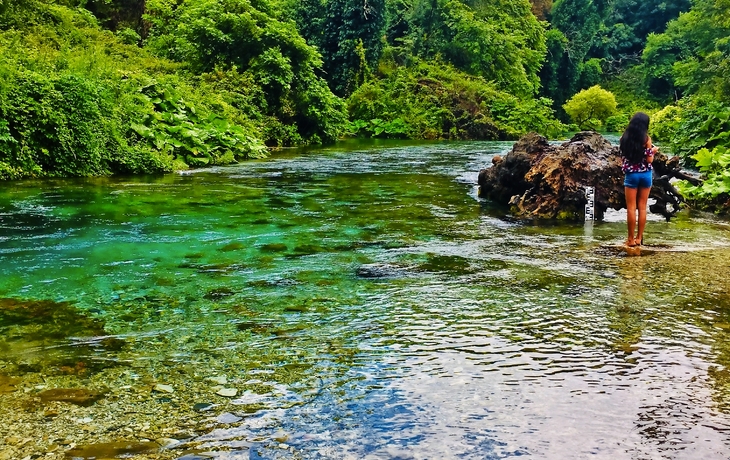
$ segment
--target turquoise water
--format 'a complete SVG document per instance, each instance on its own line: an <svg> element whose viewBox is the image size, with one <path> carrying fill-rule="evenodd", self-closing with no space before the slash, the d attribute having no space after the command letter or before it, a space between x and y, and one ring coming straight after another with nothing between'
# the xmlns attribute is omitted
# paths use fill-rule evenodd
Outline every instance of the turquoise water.
<svg viewBox="0 0 730 460"><path fill-rule="evenodd" d="M41 374L49 385L128 388L165 383L176 388L174 396L160 398L152 391L144 406L158 421L159 438L167 427L189 427L184 447L159 453L165 459L207 453L216 458L499 458L524 455L540 458L725 458L730 450L730 305L727 276L730 265L730 225L709 215L686 211L670 223L651 217L646 234L647 248L640 257L629 257L617 247L626 237L622 212L609 212L605 222L590 224L516 222L504 209L477 198L476 173L511 147L511 143L473 143L345 144L325 149L277 153L266 161L158 177L7 183L0 190L0 299L0 373L34 382ZM103 411L135 411L136 395L121 392L85 410L99 420ZM77 436L85 443L152 437L145 433L102 430ZM238 393L233 399L216 396L206 378L222 375ZM0 394L4 411L23 401L21 393ZM17 420L41 432L48 427L20 414ZM210 421L219 414L234 414L238 420ZM193 405L218 404L204 413Z"/></svg>

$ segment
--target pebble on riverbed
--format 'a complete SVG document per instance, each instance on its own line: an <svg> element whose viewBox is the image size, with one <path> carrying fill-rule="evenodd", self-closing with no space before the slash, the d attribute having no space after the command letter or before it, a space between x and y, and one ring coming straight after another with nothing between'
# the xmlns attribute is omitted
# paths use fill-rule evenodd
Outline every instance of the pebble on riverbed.
<svg viewBox="0 0 730 460"><path fill-rule="evenodd" d="M238 394L238 390L234 388L222 388L216 392L217 395L225 397L234 397Z"/></svg>
<svg viewBox="0 0 730 460"><path fill-rule="evenodd" d="M166 393L170 394L175 392L174 388L172 386L164 384L156 384L154 388L155 391L160 392Z"/></svg>
<svg viewBox="0 0 730 460"><path fill-rule="evenodd" d="M215 376L211 377L208 377L206 380L219 385L226 385L228 381L228 380L226 376Z"/></svg>

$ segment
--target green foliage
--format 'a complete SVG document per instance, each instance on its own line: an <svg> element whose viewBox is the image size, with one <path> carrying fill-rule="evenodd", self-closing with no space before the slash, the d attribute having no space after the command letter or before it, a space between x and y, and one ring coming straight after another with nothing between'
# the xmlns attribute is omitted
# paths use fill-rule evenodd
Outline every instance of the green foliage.
<svg viewBox="0 0 730 460"><path fill-rule="evenodd" d="M730 204L730 149L723 147L716 147L712 150L704 148L699 150L696 154L692 156L704 179L703 183L698 186L693 186L685 181L679 184L680 189L684 196L705 208L721 211Z"/></svg>
<svg viewBox="0 0 730 460"><path fill-rule="evenodd" d="M138 123L132 123L130 127L152 149L169 154L190 166L202 166L212 164L223 164L251 158L263 158L266 154L266 149L259 141L246 133L244 129L213 113L201 117L194 105L189 104L172 87L164 87L154 82L139 88L141 102L149 109Z"/></svg>
<svg viewBox="0 0 730 460"><path fill-rule="evenodd" d="M574 96L563 106L566 112L577 125L582 129L590 129L597 130L608 118L616 113L617 109L617 104L614 94L597 85L585 90L581 91Z"/></svg>
<svg viewBox="0 0 730 460"><path fill-rule="evenodd" d="M545 63L541 69L539 75L542 84L539 95L553 100L553 106L561 117L564 118L562 106L572 95L579 91L580 71L579 62L571 58L568 49L568 40L563 33L556 29L549 29L546 34L546 43L547 51Z"/></svg>
<svg viewBox="0 0 730 460"><path fill-rule="evenodd" d="M332 94L324 80L318 76L322 63L319 53L300 36L293 22L281 21L256 7L248 0L187 0L175 10L161 0L157 0L156 8L147 16L153 25L150 34L149 46L160 54L189 64L194 72L205 74L218 72L218 79L225 78L229 71L234 79L241 73L249 84L258 87L263 97L255 100L247 99L246 108L250 118L267 119L265 132L269 135L267 142L271 144L331 141L337 138L343 128L346 119L343 102ZM242 92L250 94L257 91L243 87ZM283 125L294 125L293 129L284 129Z"/></svg>
<svg viewBox="0 0 730 460"><path fill-rule="evenodd" d="M662 103L666 103L676 95L674 83L666 78L681 49L676 42L658 54L650 53L652 58L645 60L638 73L633 69L642 62L642 53L647 42L657 41L654 34L663 32L666 24L690 9L691 0L680 0L673 2L662 0L648 0L640 2L633 0L616 0L609 2L602 0L560 0L555 2L550 15L551 25L555 32L560 32L566 39L563 43L554 36L549 40L546 64L540 75L543 87L541 94L554 100L556 108L562 105L570 95L594 85L615 86L612 80L632 80L630 88L638 98L646 99L646 91ZM600 59L600 68L591 62Z"/></svg>
<svg viewBox="0 0 730 460"><path fill-rule="evenodd" d="M603 72L600 59L592 58L579 65L579 83L581 88L589 88L599 84L602 79Z"/></svg>
<svg viewBox="0 0 730 460"><path fill-rule="evenodd" d="M112 34L99 29L93 16L84 10L75 10L54 4L39 1L26 3L28 24L17 24L12 28L0 31L0 108L0 179L167 172L176 167L187 167L185 161L195 164L218 164L261 155L265 152L260 132L244 113L212 90L212 86L204 81L193 82L175 75L177 68L167 61L152 57L136 46L124 45L121 39L126 32Z"/></svg>
<svg viewBox="0 0 730 460"><path fill-rule="evenodd" d="M676 0L669 2L662 0L646 0L639 2L635 0L612 0L605 11L601 33L595 38L591 55L607 59L618 69L625 68L627 62L636 61L640 55L649 35L663 32L668 22L679 17L680 13L688 11L691 5L691 0Z"/></svg>
<svg viewBox="0 0 730 460"><path fill-rule="evenodd" d="M730 80L727 76L730 71L730 16L728 12L730 6L726 0L695 0L691 11L670 22L665 33L650 38L644 53L644 61L647 68L648 76L655 85L660 84L669 88L676 87L688 94L700 93L710 95L726 102L730 102Z"/></svg>
<svg viewBox="0 0 730 460"><path fill-rule="evenodd" d="M412 127L401 118L397 118L390 120L384 120L379 118L375 118L370 120L364 120L358 119L351 122L349 126L349 132L353 135L367 135L373 137L398 138L407 138L411 133Z"/></svg>
<svg viewBox="0 0 730 460"><path fill-rule="evenodd" d="M95 16L104 27L113 31L120 31L127 29L137 34L143 30L143 25L142 18L145 8L145 0L74 0L67 3L87 9Z"/></svg>
<svg viewBox="0 0 730 460"><path fill-rule="evenodd" d="M679 19L671 23L669 28L664 34L654 34L649 36L643 54L643 62L642 67L645 74L646 84L650 93L659 100L667 101L673 99L680 90L675 83L674 70L675 63L685 59L689 59L692 55L692 45L686 37L686 29L690 27L692 14L685 14Z"/></svg>
<svg viewBox="0 0 730 460"><path fill-rule="evenodd" d="M607 118L604 124L604 130L608 132L612 132L617 133L623 132L626 128L630 119L630 115L627 113L619 113L621 114L614 115Z"/></svg>
<svg viewBox="0 0 730 460"><path fill-rule="evenodd" d="M667 106L655 115L652 120L652 132L657 139L668 140L673 153L679 155L687 166L696 167L702 174L704 182L697 187L685 182L680 184L680 190L694 206L726 213L730 207L730 104L726 105L718 101L704 97L694 96L682 100L678 105Z"/></svg>
<svg viewBox="0 0 730 460"><path fill-rule="evenodd" d="M324 62L323 67L328 83L335 93L341 96L349 95L368 78L371 71L376 66L383 49L383 35L392 33L386 30L388 19L396 22L394 34L400 38L405 26L403 14L408 7L407 0L388 2L384 0L308 0L298 1L290 0L291 15L294 19L303 37L322 52Z"/></svg>
<svg viewBox="0 0 730 460"><path fill-rule="evenodd" d="M441 0L414 0L409 19L411 32L407 38L416 56L427 59L441 58L463 71L482 77L497 84L498 88L520 97L532 97L539 88L538 72L542 64L546 48L544 29L531 12L528 0L471 1Z"/></svg>
<svg viewBox="0 0 730 460"><path fill-rule="evenodd" d="M680 156L686 164L692 166L691 158L700 150L704 148L711 150L718 146L730 146L730 105L725 105L718 101L699 97L684 99L676 108L664 110L671 111L671 117L660 118L654 122L654 126L668 137L673 154Z"/></svg>
<svg viewBox="0 0 730 460"><path fill-rule="evenodd" d="M117 31L117 36L122 43L130 45L135 45L141 42L141 36L131 28L124 28Z"/></svg>
<svg viewBox="0 0 730 460"><path fill-rule="evenodd" d="M594 40L601 27L602 19L599 8L593 0L556 0L551 11L550 18L552 26L561 32L567 39L567 51L571 58L578 63L583 62L586 58Z"/></svg>
<svg viewBox="0 0 730 460"><path fill-rule="evenodd" d="M675 105L668 105L652 115L651 119L650 134L652 138L658 141L664 141L668 142L675 136L678 131L679 126L681 122L681 115L682 111Z"/></svg>
<svg viewBox="0 0 730 460"><path fill-rule="evenodd" d="M555 119L550 108L550 101L542 99L531 99L521 100L496 88L494 84L458 71L448 64L417 62L410 66L400 66L392 60L381 63L381 76L365 83L347 100L352 121L349 129L356 135L383 137L402 137L432 139L501 139L514 138L529 131L537 131L549 136L556 136L565 127ZM386 50L386 57L393 58L392 50Z"/></svg>
<svg viewBox="0 0 730 460"><path fill-rule="evenodd" d="M381 54L383 46L382 38L386 24L385 0L327 0L322 38L318 45L325 57L324 70L327 74L332 87L336 94L343 96L349 95L363 82L369 73L369 69L375 66Z"/></svg>
<svg viewBox="0 0 730 460"><path fill-rule="evenodd" d="M79 175L99 175L108 173L109 163L109 154L115 150L117 142L109 126L110 120L103 115L111 110L103 94L104 88L74 76L46 77L35 72L22 71L4 76L5 89L0 96L0 118L3 122L3 138L4 147L0 153L0 161L5 165L6 179L39 174L56 176Z"/></svg>

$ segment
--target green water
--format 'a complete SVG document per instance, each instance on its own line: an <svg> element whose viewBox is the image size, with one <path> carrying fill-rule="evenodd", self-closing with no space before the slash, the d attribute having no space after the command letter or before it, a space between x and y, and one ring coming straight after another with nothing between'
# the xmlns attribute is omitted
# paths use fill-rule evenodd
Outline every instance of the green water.
<svg viewBox="0 0 730 460"><path fill-rule="evenodd" d="M617 247L626 237L622 212L609 212L606 221L594 225L520 222L508 217L505 210L477 198L476 174L511 143L468 143L343 145L326 149L280 153L265 161L162 177L5 183L0 190L0 299L0 374L23 379L27 392L0 393L0 409L13 414L13 422L40 433L49 428L22 405L42 379L46 387L109 387L114 395L82 410L101 428L75 434L80 444L162 436L172 429L187 430L186 447L219 458L497 458L524 455L542 458L727 458L730 451L730 282L730 224L715 217L686 211L670 223L651 217L646 233L647 248L641 257L629 257ZM104 420L144 411L158 422L146 431L110 429ZM217 397L209 377L224 375L236 398ZM171 396L148 390L159 382L176 388ZM159 458L178 458L188 451L170 449ZM193 406L200 402L218 404L202 414ZM227 412L241 420L214 419ZM61 414L54 423L69 423Z"/></svg>

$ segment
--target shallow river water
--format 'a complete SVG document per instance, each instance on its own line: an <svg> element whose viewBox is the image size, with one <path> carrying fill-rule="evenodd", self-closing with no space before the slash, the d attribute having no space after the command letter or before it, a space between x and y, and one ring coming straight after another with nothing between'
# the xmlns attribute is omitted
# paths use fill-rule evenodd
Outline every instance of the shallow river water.
<svg viewBox="0 0 730 460"><path fill-rule="evenodd" d="M477 197L476 174L511 143L343 144L325 149L279 153L265 161L150 178L15 182L0 185L0 418L0 458L129 458L484 459L508 458L730 459L730 223L687 210L670 222L650 216L642 256L630 257L618 247L625 238L623 212L609 212L605 221L592 224L522 222L509 218L507 211ZM53 400L42 393L56 388L91 390L99 398L85 405Z"/></svg>

